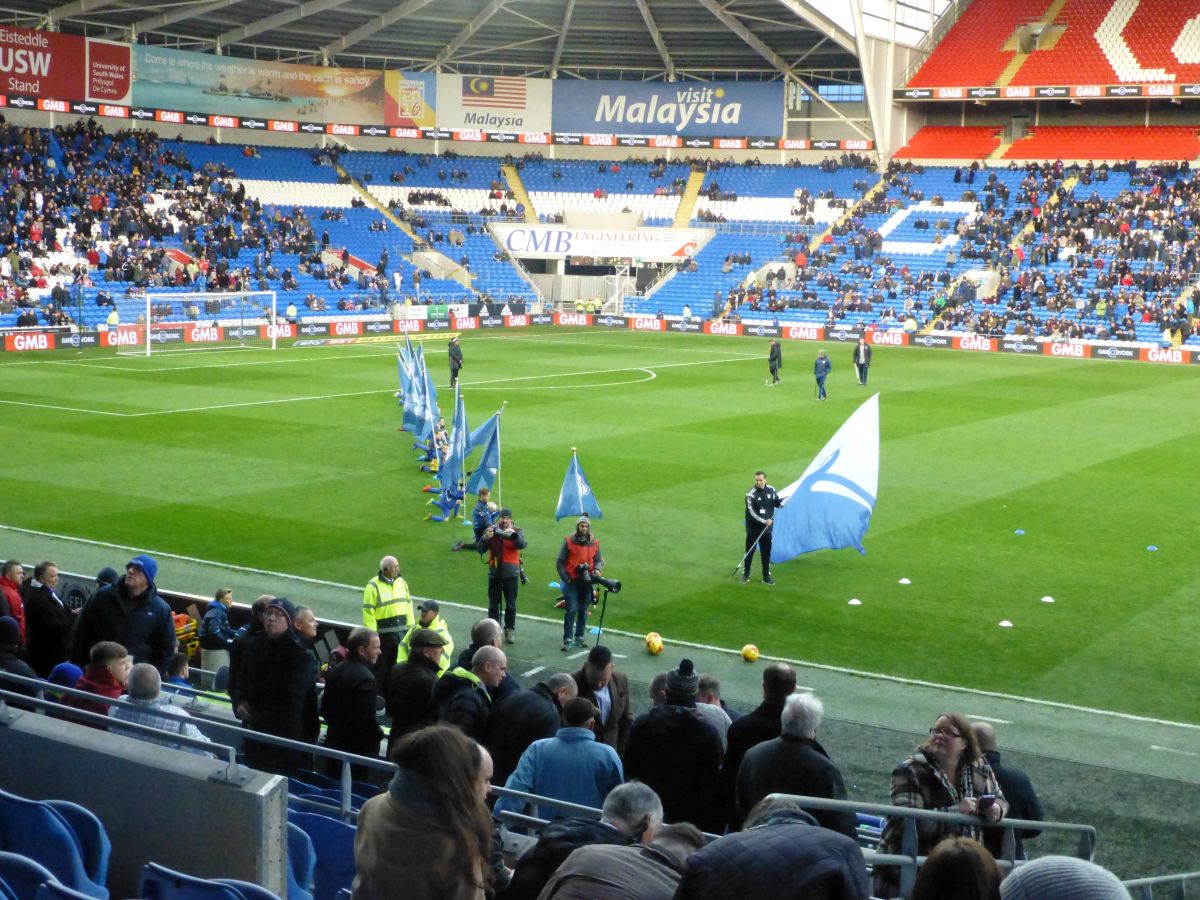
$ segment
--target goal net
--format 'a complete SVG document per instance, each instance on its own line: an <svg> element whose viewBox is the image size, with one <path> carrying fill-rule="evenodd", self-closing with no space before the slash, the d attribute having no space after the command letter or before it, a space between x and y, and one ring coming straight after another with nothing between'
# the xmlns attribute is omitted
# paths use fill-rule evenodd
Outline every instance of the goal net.
<svg viewBox="0 0 1200 900"><path fill-rule="evenodd" d="M277 349L277 297L275 291L254 291L250 292L146 292L144 305L135 324L146 356L162 352L230 346Z"/></svg>

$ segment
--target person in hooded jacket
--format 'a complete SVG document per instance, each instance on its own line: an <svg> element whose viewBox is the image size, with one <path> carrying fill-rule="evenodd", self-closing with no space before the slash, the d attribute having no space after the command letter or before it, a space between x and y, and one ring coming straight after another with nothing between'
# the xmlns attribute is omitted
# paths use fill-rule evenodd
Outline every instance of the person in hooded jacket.
<svg viewBox="0 0 1200 900"><path fill-rule="evenodd" d="M311 737L316 723L307 721L306 712L316 708L310 701L310 695L315 689L316 665L294 628L295 606L285 598L275 598L268 603L263 614L263 635L246 647L244 690L240 703L248 727L254 731L298 741ZM247 764L252 768L283 774L304 767L308 755L293 750L247 739L244 743Z"/></svg>
<svg viewBox="0 0 1200 900"><path fill-rule="evenodd" d="M89 662L82 675L74 685L74 689L110 699L118 699L124 692L128 675L134 664L125 647L115 642L102 641L92 647L89 656ZM71 696L67 698L67 705L104 716L108 716L109 704Z"/></svg>
<svg viewBox="0 0 1200 900"><path fill-rule="evenodd" d="M99 641L113 641L121 643L127 648L134 662L148 662L164 673L178 646L172 610L158 594L155 582L159 565L154 558L144 554L132 558L127 564L125 577L114 584L98 590L81 608L73 640L72 660L80 664L88 658L89 648Z"/></svg>
<svg viewBox="0 0 1200 900"><path fill-rule="evenodd" d="M25 611L28 661L39 677L46 677L56 664L67 660L71 656L69 638L74 616L57 593L58 569L52 561L43 561L34 567L33 576L21 586L21 595ZM84 650L82 661L86 663L90 646Z"/></svg>

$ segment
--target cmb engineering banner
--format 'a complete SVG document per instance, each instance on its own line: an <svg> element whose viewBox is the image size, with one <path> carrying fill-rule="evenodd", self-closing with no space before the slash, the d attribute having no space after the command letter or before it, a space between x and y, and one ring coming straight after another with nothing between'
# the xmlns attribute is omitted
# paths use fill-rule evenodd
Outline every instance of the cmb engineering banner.
<svg viewBox="0 0 1200 900"><path fill-rule="evenodd" d="M632 230L572 229L557 225L515 225L495 224L491 229L513 256L524 258L559 259L570 257L636 259L658 262L677 261L694 255L707 233L698 229L647 228Z"/></svg>

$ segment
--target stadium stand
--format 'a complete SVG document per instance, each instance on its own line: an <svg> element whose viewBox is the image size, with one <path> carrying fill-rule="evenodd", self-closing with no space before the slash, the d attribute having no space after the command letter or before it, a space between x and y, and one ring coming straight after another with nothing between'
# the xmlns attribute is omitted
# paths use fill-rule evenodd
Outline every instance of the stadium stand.
<svg viewBox="0 0 1200 900"><path fill-rule="evenodd" d="M1037 126L1029 129L1025 137L1013 143L1003 154L1003 158L1018 160L1144 160L1148 161L1189 160L1200 156L1200 128L1193 126Z"/></svg>
<svg viewBox="0 0 1200 900"><path fill-rule="evenodd" d="M971 160L988 158L1000 145L1000 133L1003 127L998 126L924 126L893 156L898 159L950 159Z"/></svg>
<svg viewBox="0 0 1200 900"><path fill-rule="evenodd" d="M930 87L976 85L990 85L995 84L1016 54L1009 42L1018 26L1040 19L1051 6L1051 0L977 0L967 5L960 17L909 81L908 87Z"/></svg>

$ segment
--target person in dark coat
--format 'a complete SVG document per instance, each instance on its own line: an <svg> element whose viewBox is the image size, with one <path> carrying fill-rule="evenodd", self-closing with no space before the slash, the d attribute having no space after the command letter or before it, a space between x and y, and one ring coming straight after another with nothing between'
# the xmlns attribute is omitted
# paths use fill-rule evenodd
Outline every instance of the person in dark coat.
<svg viewBox="0 0 1200 900"><path fill-rule="evenodd" d="M469 737L482 743L487 732L492 700L489 692L500 686L507 667L507 660L503 651L496 647L483 647L474 654L471 670L457 667L443 674L434 687L433 701L438 723L457 726Z"/></svg>
<svg viewBox="0 0 1200 900"><path fill-rule="evenodd" d="M765 668L762 677L763 702L751 712L733 722L727 733L727 743L721 776L721 794L731 825L736 821L735 804L735 789L737 773L743 758L750 748L764 741L778 737L781 733L781 716L785 700L796 689L796 676L794 670L786 663L773 663Z"/></svg>
<svg viewBox="0 0 1200 900"><path fill-rule="evenodd" d="M453 336L450 340L448 347L448 353L450 373L450 388L454 389L457 383L459 373L463 365L463 355L458 336Z"/></svg>
<svg viewBox="0 0 1200 900"><path fill-rule="evenodd" d="M561 719L563 704L577 696L577 687L572 677L565 673L557 673L530 688L508 694L493 701L486 744L493 758L493 783L504 784L515 769L522 754L534 741L555 737L562 723Z"/></svg>
<svg viewBox="0 0 1200 900"><path fill-rule="evenodd" d="M768 360L770 377L767 382L767 386L773 386L780 383L779 371L782 365L781 345L779 340L773 339L770 343L769 355Z"/></svg>
<svg viewBox="0 0 1200 900"><path fill-rule="evenodd" d="M27 661L39 677L47 677L56 664L69 660L71 654L69 638L74 616L57 593L58 569L53 562L45 561L34 567L33 576L22 584L20 590L26 621Z"/></svg>
<svg viewBox="0 0 1200 900"><path fill-rule="evenodd" d="M20 644L20 624L12 616L2 616L0 620L0 671L25 678L36 679L37 675L24 659ZM35 692L33 687L0 681L0 689L33 696Z"/></svg>
<svg viewBox="0 0 1200 900"><path fill-rule="evenodd" d="M625 675L615 671L611 649L602 645L592 648L583 666L573 676L577 686L577 695L591 701L600 713L594 724L598 740L614 748L624 758L633 721L630 704L628 680Z"/></svg>
<svg viewBox="0 0 1200 900"><path fill-rule="evenodd" d="M127 564L125 577L113 585L101 589L86 602L80 612L73 643L71 658L77 663L86 662L91 646L100 641L114 641L124 645L135 662L148 662L164 673L178 646L172 611L166 601L159 597L155 583L158 567L156 560L145 554L133 557Z"/></svg>
<svg viewBox="0 0 1200 900"><path fill-rule="evenodd" d="M409 639L410 653L406 661L393 667L389 673L385 689L385 708L391 722L388 744L389 758L396 743L405 735L436 723L436 713L432 706L432 695L440 674L440 662L447 639L430 628L413 630Z"/></svg>
<svg viewBox="0 0 1200 900"><path fill-rule="evenodd" d="M360 627L352 630L347 641L348 657L327 674L319 711L327 726L325 747L369 757L378 757L382 731L376 717L378 692L374 669L381 651L379 636L372 630ZM362 781L368 780L368 769L361 765L351 765L352 779ZM341 777L341 761L329 759L327 765L329 776L336 778Z"/></svg>
<svg viewBox="0 0 1200 900"><path fill-rule="evenodd" d="M643 781L657 792L662 800L666 820L670 822L690 822L705 831L720 832L724 824L724 817L718 795L718 783L722 754L719 736L715 728L704 720L695 707L699 678L690 659L683 659L678 668L667 674L665 701L637 718L633 724L624 760L626 778Z"/></svg>
<svg viewBox="0 0 1200 900"><path fill-rule="evenodd" d="M705 837L695 826L688 824L664 825L651 843L627 846L617 845L593 845L577 848L555 872L541 893L539 900L672 900L679 883L687 857L705 845Z"/></svg>
<svg viewBox="0 0 1200 900"><path fill-rule="evenodd" d="M485 618L478 621L473 625L470 633L471 643L460 654L457 661L457 666L470 670L475 652L483 646L502 647L503 630L499 622L492 618ZM498 693L506 695L521 689L519 681L510 672L506 672Z"/></svg>
<svg viewBox="0 0 1200 900"><path fill-rule="evenodd" d="M746 819L747 829L719 838L689 857L674 900L726 900L731 897L752 897L756 900L868 900L870 889L863 853L855 840L822 827L793 801L770 799L762 801Z"/></svg>
<svg viewBox="0 0 1200 900"><path fill-rule="evenodd" d="M497 893L497 900L535 900L551 877L573 851L581 846L602 845L629 845L651 842L662 824L663 808L660 800L653 790L644 784L635 782L621 785L610 791L604 803L600 820L578 817L559 818L540 829L537 842L517 861L512 878L507 887Z"/></svg>
<svg viewBox="0 0 1200 900"><path fill-rule="evenodd" d="M275 598L269 595L262 595L251 605L251 621L240 629L231 646L227 689L235 715L244 722L247 716L238 711L245 693L245 663L250 647L264 635L263 614L268 603Z"/></svg>
<svg viewBox="0 0 1200 900"><path fill-rule="evenodd" d="M1040 801L1028 775L1019 769L1002 764L994 728L989 723L973 722L971 726L986 760L990 766L1009 805L1007 817L1026 820L1044 820L1044 815ZM983 843L996 859L1001 857L1003 829L984 829ZM1039 837L1041 830L1022 829L1015 831L1015 859L1026 860L1023 842Z"/></svg>
<svg viewBox="0 0 1200 900"><path fill-rule="evenodd" d="M736 787L736 806L738 824L757 803L770 794L777 793L845 800L846 792L841 773L815 738L823 716L823 704L812 693L788 696L782 715L782 733L780 737L759 744L748 751L739 768ZM811 809L811 814L820 825L854 838L856 834L856 817L853 813Z"/></svg>
<svg viewBox="0 0 1200 900"><path fill-rule="evenodd" d="M244 690L239 703L247 725L251 730L299 741L312 732L311 723L305 722L305 713L316 678L316 666L312 656L302 644L293 627L295 607L287 598L275 598L268 603L263 614L263 634L247 645L243 680ZM305 755L296 751L247 739L244 743L247 765L259 770L284 774L305 767Z"/></svg>

